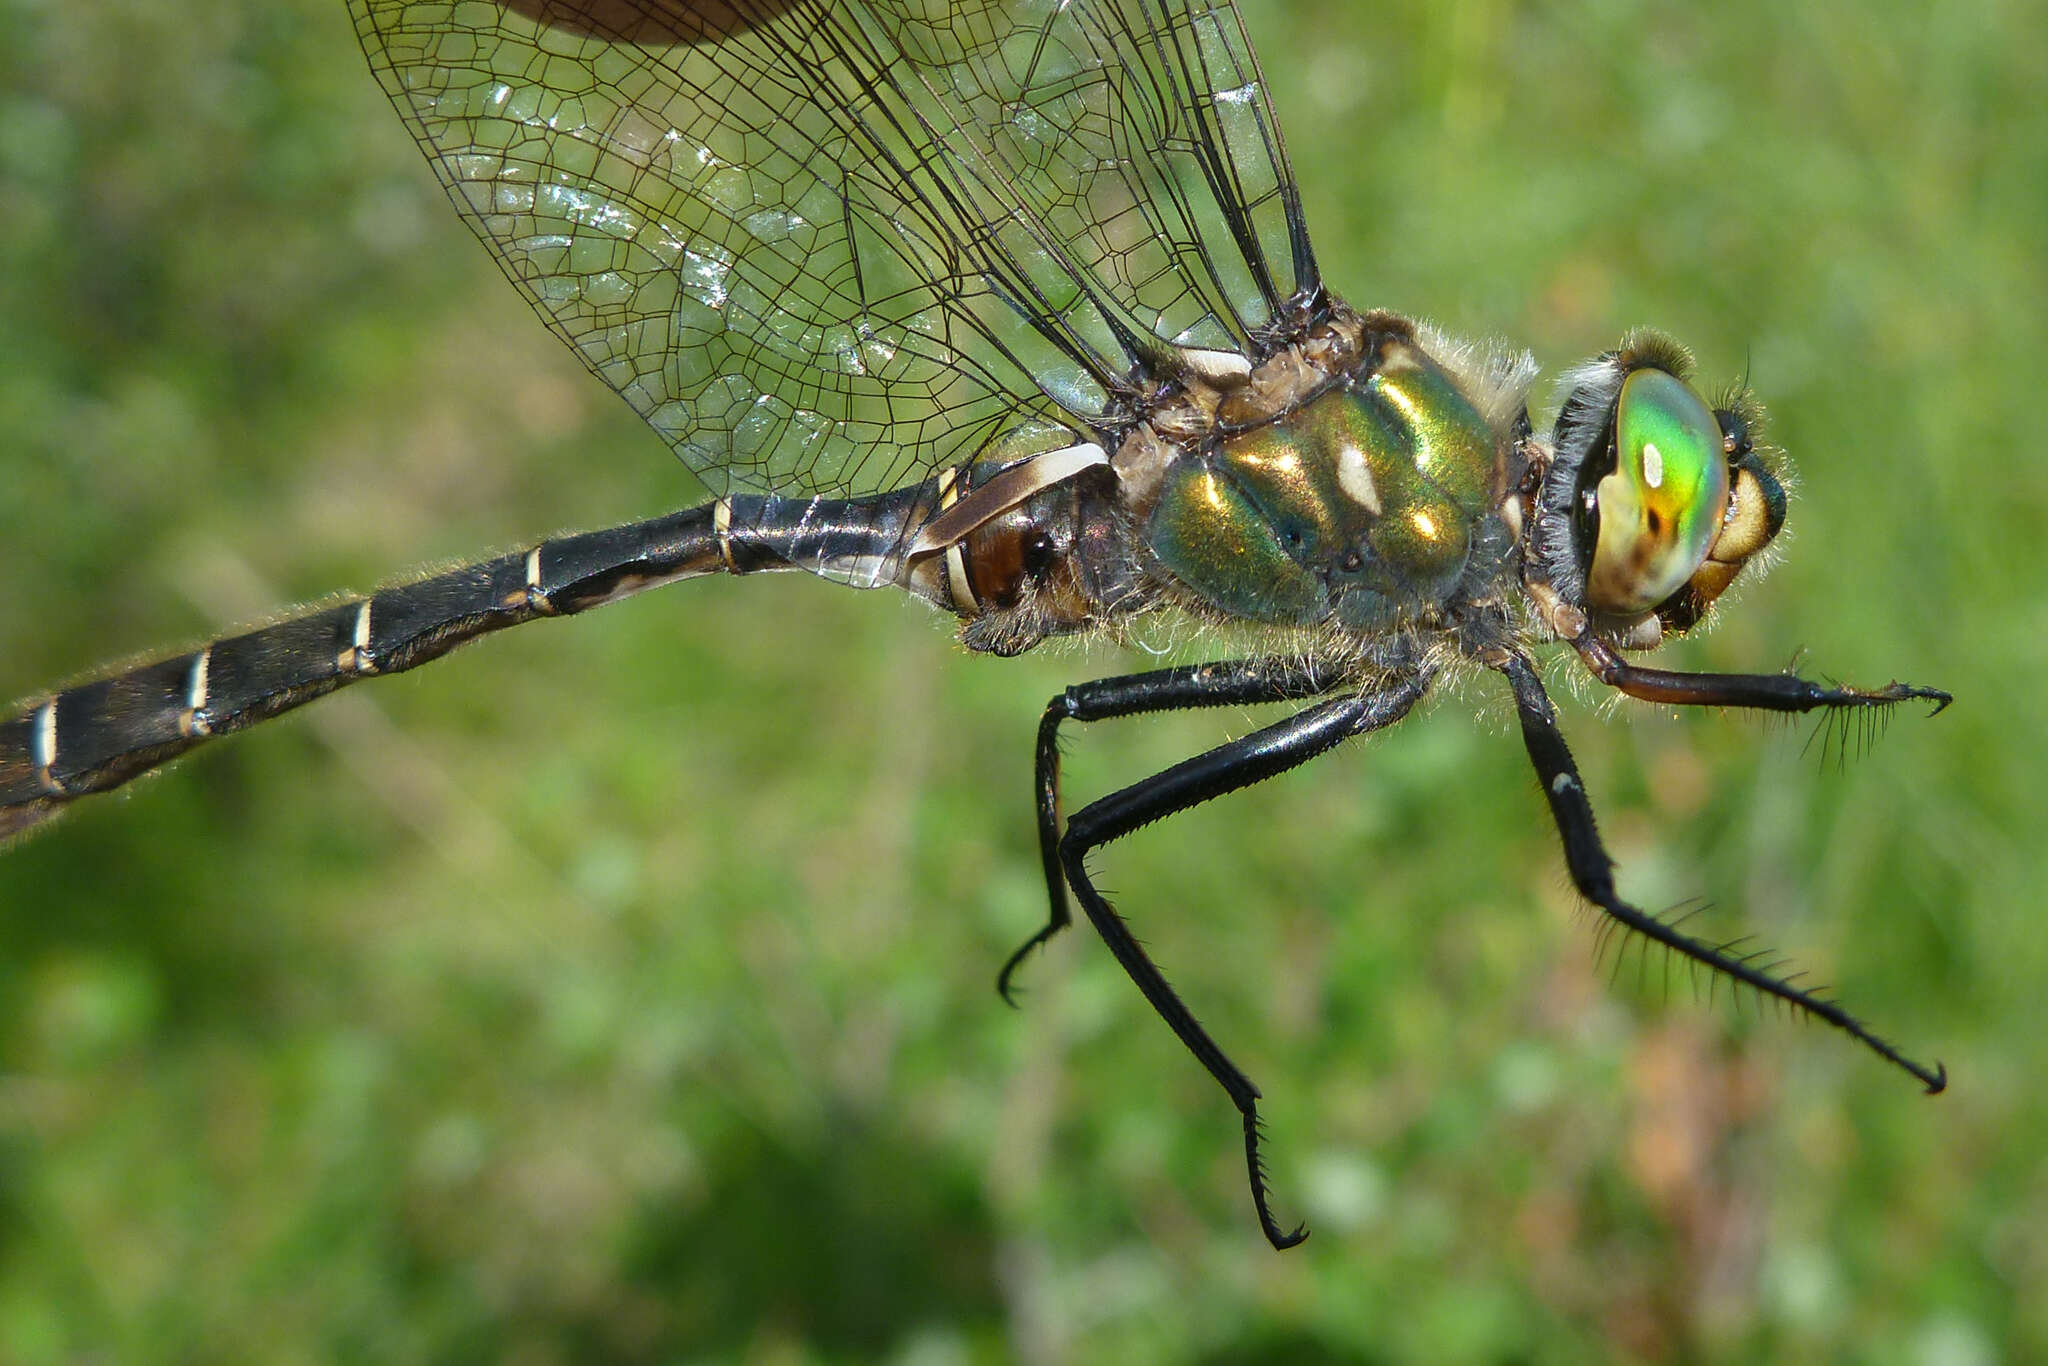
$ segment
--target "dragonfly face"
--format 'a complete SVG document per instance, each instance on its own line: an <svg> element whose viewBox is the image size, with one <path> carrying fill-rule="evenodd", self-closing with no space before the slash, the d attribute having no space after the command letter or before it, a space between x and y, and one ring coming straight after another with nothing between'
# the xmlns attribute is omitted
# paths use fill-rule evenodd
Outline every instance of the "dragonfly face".
<svg viewBox="0 0 2048 1366"><path fill-rule="evenodd" d="M1685 934L1623 899L1530 651L1560 640L1604 683L1648 700L1801 712L1948 700L1933 688L1828 688L1786 675L1688 675L1643 668L1623 656L1692 626L1784 522L1777 457L1754 446L1759 411L1743 394L1712 407L1693 391L1685 352L1647 332L1575 370L1554 432L1536 432L1527 412L1535 365L1522 352L1466 345L1397 315L1352 309L1322 281L1258 63L1230 6L1165 0L990 0L952 5L653 0L350 0L371 68L472 230L547 325L719 494L706 506L527 548L319 609L29 700L0 726L0 836L20 830L200 744L364 679L417 666L478 635L692 576L799 568L852 587L901 587L956 615L969 648L1012 655L1054 635L1118 632L1162 612L1251 631L1247 657L1078 684L1050 701L1037 734L1037 823L1050 912L999 980L1081 909L1152 1005L1239 1110L1255 1210L1275 1246L1299 1240L1273 1217L1258 1156L1257 1090L1195 1021L1090 877L1089 854L1140 826L1272 776L1403 717L1447 670L1495 671L1512 689L1525 743L1581 893L1629 930L1838 1027L1938 1090L1944 1074L1905 1058L1830 1001ZM1293 715L1067 815L1058 790L1061 726L1168 709L1300 702Z"/></svg>
<svg viewBox="0 0 2048 1366"><path fill-rule="evenodd" d="M1639 649L1657 644L1666 629L1678 634L1696 624L1747 563L1765 550L1782 528L1786 511L1783 484L1772 467L1781 457L1754 444L1762 413L1748 393L1737 390L1714 411L1686 384L1691 357L1664 337L1637 332L1613 353L1577 368L1558 418L1533 516L1530 557L1565 600L1608 621L1616 637Z"/></svg>

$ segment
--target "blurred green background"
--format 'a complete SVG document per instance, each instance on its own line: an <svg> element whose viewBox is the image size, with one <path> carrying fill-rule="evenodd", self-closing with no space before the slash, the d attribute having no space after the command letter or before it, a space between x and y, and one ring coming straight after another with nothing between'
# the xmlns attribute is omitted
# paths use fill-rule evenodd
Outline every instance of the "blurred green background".
<svg viewBox="0 0 2048 1366"><path fill-rule="evenodd" d="M1270 1253L1247 1209L1233 1112L1084 929L1031 965L1021 1014L994 998L994 968L1043 915L1028 799L1029 740L1043 699L1070 680L1148 663L1106 650L973 659L917 604L797 578L702 582L511 635L220 746L0 856L0 1361L1365 1362L1833 1361L1945 1366L2048 1360L2048 935L2043 935L2048 343L2048 10L2038 3L1852 6L1246 5L1291 142L1327 279L1348 298L1526 342L1552 371L1651 321L1690 341L1710 378L1750 372L1803 476L1786 561L1672 665L1775 669L1803 646L1817 671L1947 685L1959 702L1935 723L1903 712L1873 754L1839 772L1801 754L1802 730L1572 696L1565 717L1630 892L1648 906L1710 896L1710 932L1757 932L1955 1080L1937 1101L1828 1030L1597 960L1496 684L1476 683L1370 743L1136 837L1102 856L1106 881L1195 1009L1265 1090L1279 1206L1315 1227L1302 1250ZM654 439L535 323L453 216L364 67L339 0L0 2L0 696L426 563L670 509L699 493ZM1092 796L1264 719L1233 714L1096 727L1075 738L1070 790Z"/></svg>

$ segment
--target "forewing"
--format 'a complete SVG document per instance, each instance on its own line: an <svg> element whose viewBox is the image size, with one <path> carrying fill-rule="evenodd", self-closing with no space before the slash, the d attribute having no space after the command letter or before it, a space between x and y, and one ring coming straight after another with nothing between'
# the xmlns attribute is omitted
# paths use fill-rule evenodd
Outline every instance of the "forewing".
<svg viewBox="0 0 2048 1366"><path fill-rule="evenodd" d="M976 455L1028 453L1114 430L1183 346L1260 356L1282 340L1287 301L1314 288L1314 272L1277 129L1248 42L1230 5L1192 0L991 0L822 4L801 0L349 0L370 63L471 226L555 331L716 489L854 495L894 488Z"/></svg>

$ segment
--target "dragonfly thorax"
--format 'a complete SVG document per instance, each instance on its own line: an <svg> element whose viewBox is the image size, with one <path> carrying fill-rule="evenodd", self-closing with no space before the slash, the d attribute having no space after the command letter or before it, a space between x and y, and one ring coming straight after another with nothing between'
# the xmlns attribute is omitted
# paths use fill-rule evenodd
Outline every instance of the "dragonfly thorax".
<svg viewBox="0 0 2048 1366"><path fill-rule="evenodd" d="M1466 350L1443 344L1401 319L1377 313L1364 318L1354 363L1302 400L1254 423L1232 424L1233 400L1223 399L1210 432L1174 446L1141 510L1139 536L1159 568L1208 607L1231 617L1270 623L1370 631L1437 618L1459 598L1495 581L1513 548L1513 536L1498 511L1518 479L1521 366L1468 367ZM1509 402L1500 402L1502 384L1516 389Z"/></svg>

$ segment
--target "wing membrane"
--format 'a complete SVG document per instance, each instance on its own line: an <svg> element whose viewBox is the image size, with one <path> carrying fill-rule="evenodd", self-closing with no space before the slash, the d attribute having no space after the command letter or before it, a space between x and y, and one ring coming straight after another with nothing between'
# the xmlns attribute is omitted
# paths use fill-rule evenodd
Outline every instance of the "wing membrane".
<svg viewBox="0 0 2048 1366"><path fill-rule="evenodd" d="M1021 455L1117 426L1176 346L1262 354L1278 343L1287 300L1316 285L1282 144L1250 47L1231 5L1188 0L888 0L350 0L370 63L478 237L584 363L628 400L713 488L851 495L890 489L991 449Z"/></svg>

